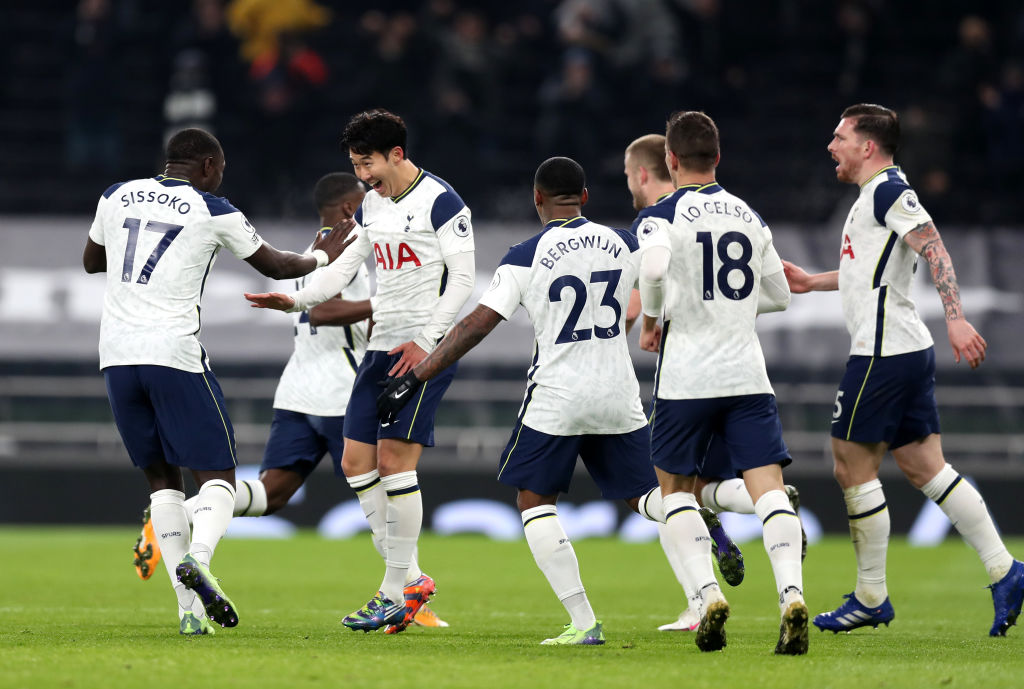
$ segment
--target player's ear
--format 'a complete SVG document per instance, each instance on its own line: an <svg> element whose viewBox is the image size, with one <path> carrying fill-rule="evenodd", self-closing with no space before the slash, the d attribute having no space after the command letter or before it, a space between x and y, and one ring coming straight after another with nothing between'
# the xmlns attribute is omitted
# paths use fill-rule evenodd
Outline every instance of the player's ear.
<svg viewBox="0 0 1024 689"><path fill-rule="evenodd" d="M543 196L540 190L535 187L534 190L534 200L535 206L540 207L543 203Z"/></svg>
<svg viewBox="0 0 1024 689"><path fill-rule="evenodd" d="M649 178L648 169L644 166L639 166L640 176L640 181L641 185L648 183Z"/></svg>
<svg viewBox="0 0 1024 689"><path fill-rule="evenodd" d="M405 156L403 148L399 146L394 146L389 153L390 162L396 164L400 162L405 159Z"/></svg>
<svg viewBox="0 0 1024 689"><path fill-rule="evenodd" d="M714 166L716 169L719 165L721 157L721 153L719 151L716 155L716 158Z"/></svg>
<svg viewBox="0 0 1024 689"><path fill-rule="evenodd" d="M585 186L581 195L581 200L580 202L581 206L586 205L589 199L589 194L588 190Z"/></svg>

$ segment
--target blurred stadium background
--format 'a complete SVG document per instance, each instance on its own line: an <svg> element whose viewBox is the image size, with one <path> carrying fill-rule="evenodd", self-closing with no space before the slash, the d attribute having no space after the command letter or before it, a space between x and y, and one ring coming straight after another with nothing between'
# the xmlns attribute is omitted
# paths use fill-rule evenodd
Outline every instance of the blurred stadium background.
<svg viewBox="0 0 1024 689"><path fill-rule="evenodd" d="M130 523L145 502L145 482L128 461L113 425L95 355L104 278L84 275L79 260L97 197L112 182L158 173L164 137L183 126L204 126L221 138L229 162L222 190L276 247L300 250L317 227L309 189L322 174L350 168L337 142L342 125L353 112L379 105L399 112L410 126L410 158L453 183L475 214L479 292L507 247L537 231L530 193L534 167L550 155L570 155L585 165L592 195L587 215L606 224L628 226L633 212L622 172L622 149L640 134L662 131L669 111L701 108L718 120L724 140L720 182L755 207L772 227L782 256L813 269L837 265L840 227L856 190L837 183L826 147L843 106L876 101L902 112L905 147L897 157L936 221L955 260L967 315L989 341L989 359L976 373L953 365L938 299L924 272L918 272L918 305L934 332L939 362L938 392L948 459L980 485L1003 530L1024 534L1017 504L1024 485L1024 346L1024 275L1020 267L1024 165L1024 6L1019 1L963 2L652 0L524 0L508 3L441 0L365 4L322 0L202 0L164 4L138 0L10 0L0 13L0 522ZM836 294L797 296L788 312L765 316L758 325L795 463L787 473L826 530L846 531L845 512L831 475L827 425L849 344ZM477 497L508 504L513 496L492 478L521 398L531 345L529 324L520 315L468 355L438 417L437 446L420 465L429 523L443 504ZM248 308L240 293L276 287L228 255L213 272L204 295L204 342L228 399L243 464L258 465L267 435L276 380L292 346L290 320ZM347 487L321 470L300 503L281 515L295 525L317 525L332 506L352 499ZM896 530L911 530L924 499L900 480L887 483ZM653 357L634 351L645 395L650 395ZM583 480L575 503L597 497Z"/></svg>

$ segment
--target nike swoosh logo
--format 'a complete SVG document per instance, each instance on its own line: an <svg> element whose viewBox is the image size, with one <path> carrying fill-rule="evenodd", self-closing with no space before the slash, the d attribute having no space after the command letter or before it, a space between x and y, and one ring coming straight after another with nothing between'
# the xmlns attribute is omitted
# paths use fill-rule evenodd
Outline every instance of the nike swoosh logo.
<svg viewBox="0 0 1024 689"><path fill-rule="evenodd" d="M392 393L391 398L395 400L401 399L400 398L403 392L399 391L395 391L397 392Z"/></svg>
<svg viewBox="0 0 1024 689"><path fill-rule="evenodd" d="M372 221L374 222L367 222L362 224L362 227L366 228L375 223L377 221Z"/></svg>
<svg viewBox="0 0 1024 689"><path fill-rule="evenodd" d="M834 424L838 422L839 420L840 419L835 419L831 421L831 424Z"/></svg>

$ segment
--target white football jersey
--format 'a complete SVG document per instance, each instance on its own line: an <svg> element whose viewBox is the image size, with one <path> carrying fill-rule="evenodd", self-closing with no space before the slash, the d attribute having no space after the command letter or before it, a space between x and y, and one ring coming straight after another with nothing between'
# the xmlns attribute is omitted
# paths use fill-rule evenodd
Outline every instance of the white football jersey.
<svg viewBox="0 0 1024 689"><path fill-rule="evenodd" d="M651 246L665 246L672 253L665 282L663 338L657 366L655 396L662 399L712 398L772 392L755 326L761 277L783 271L782 263L772 243L772 235L766 224L743 200L727 192L717 183L683 186L640 212L633 226L642 251Z"/></svg>
<svg viewBox="0 0 1024 689"><path fill-rule="evenodd" d="M480 302L508 320L520 304L524 307L535 329L535 355L528 373L528 386L520 412L523 425L550 435L614 434L631 432L647 424L639 397L639 387L626 342L624 321L627 304L638 275L639 257L635 236L626 230L615 230L580 217L550 221L541 233L511 248L503 259Z"/></svg>
<svg viewBox="0 0 1024 689"><path fill-rule="evenodd" d="M445 287L446 269L444 258L455 254L475 251L470 210L449 184L422 169L417 177L407 190L397 197L384 197L375 192L367 193L354 217L356 238L343 254L323 271L325 275L294 295L298 305L327 296L323 286L341 279L345 285L370 254L375 262L376 292L372 298L373 326L368 349L378 351L388 351L415 338L429 321Z"/></svg>
<svg viewBox="0 0 1024 689"><path fill-rule="evenodd" d="M308 311L292 313L294 328L294 350L285 367L276 390L273 407L318 416L343 416L347 407L356 371L366 349L367 339L367 321L343 326L310 326ZM364 263L349 284L340 294L343 299L353 301L370 299L370 288L368 271ZM299 291L321 268L295 281L295 288ZM324 228L324 235L332 228Z"/></svg>
<svg viewBox="0 0 1024 689"><path fill-rule="evenodd" d="M862 185L859 196L848 215L844 226L839 268L839 287L846 324L851 336L851 355L889 356L922 350L934 345L930 333L917 312L910 295L917 254L903 239L906 233L931 221L900 168L891 166L883 169Z"/></svg>
<svg viewBox="0 0 1024 689"><path fill-rule="evenodd" d="M221 247L226 247L240 259L249 258L263 242L245 216L225 199L195 189L188 181L161 176L111 185L102 195L88 237L105 248L107 269L99 348L101 369L109 366L145 364L166 366L197 373L208 369L208 359L198 339L201 326L201 297L206 278Z"/></svg>

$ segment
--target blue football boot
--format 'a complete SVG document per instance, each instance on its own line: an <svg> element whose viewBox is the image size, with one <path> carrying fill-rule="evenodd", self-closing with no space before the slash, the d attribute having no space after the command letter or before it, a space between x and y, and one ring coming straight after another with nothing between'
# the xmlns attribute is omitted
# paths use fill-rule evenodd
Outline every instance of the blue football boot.
<svg viewBox="0 0 1024 689"><path fill-rule="evenodd" d="M870 626L876 629L879 624L888 625L894 618L894 610L888 597L879 606L871 608L864 606L853 593L843 595L846 601L835 610L817 615L813 620L813 624L823 631L829 630L835 633L842 631L848 632L859 627Z"/></svg>
<svg viewBox="0 0 1024 689"><path fill-rule="evenodd" d="M1024 563L1015 560L1008 573L998 582L989 586L992 593L995 612L994 622L989 632L990 636L1005 636L1008 628L1015 624L1021 611L1024 600Z"/></svg>

